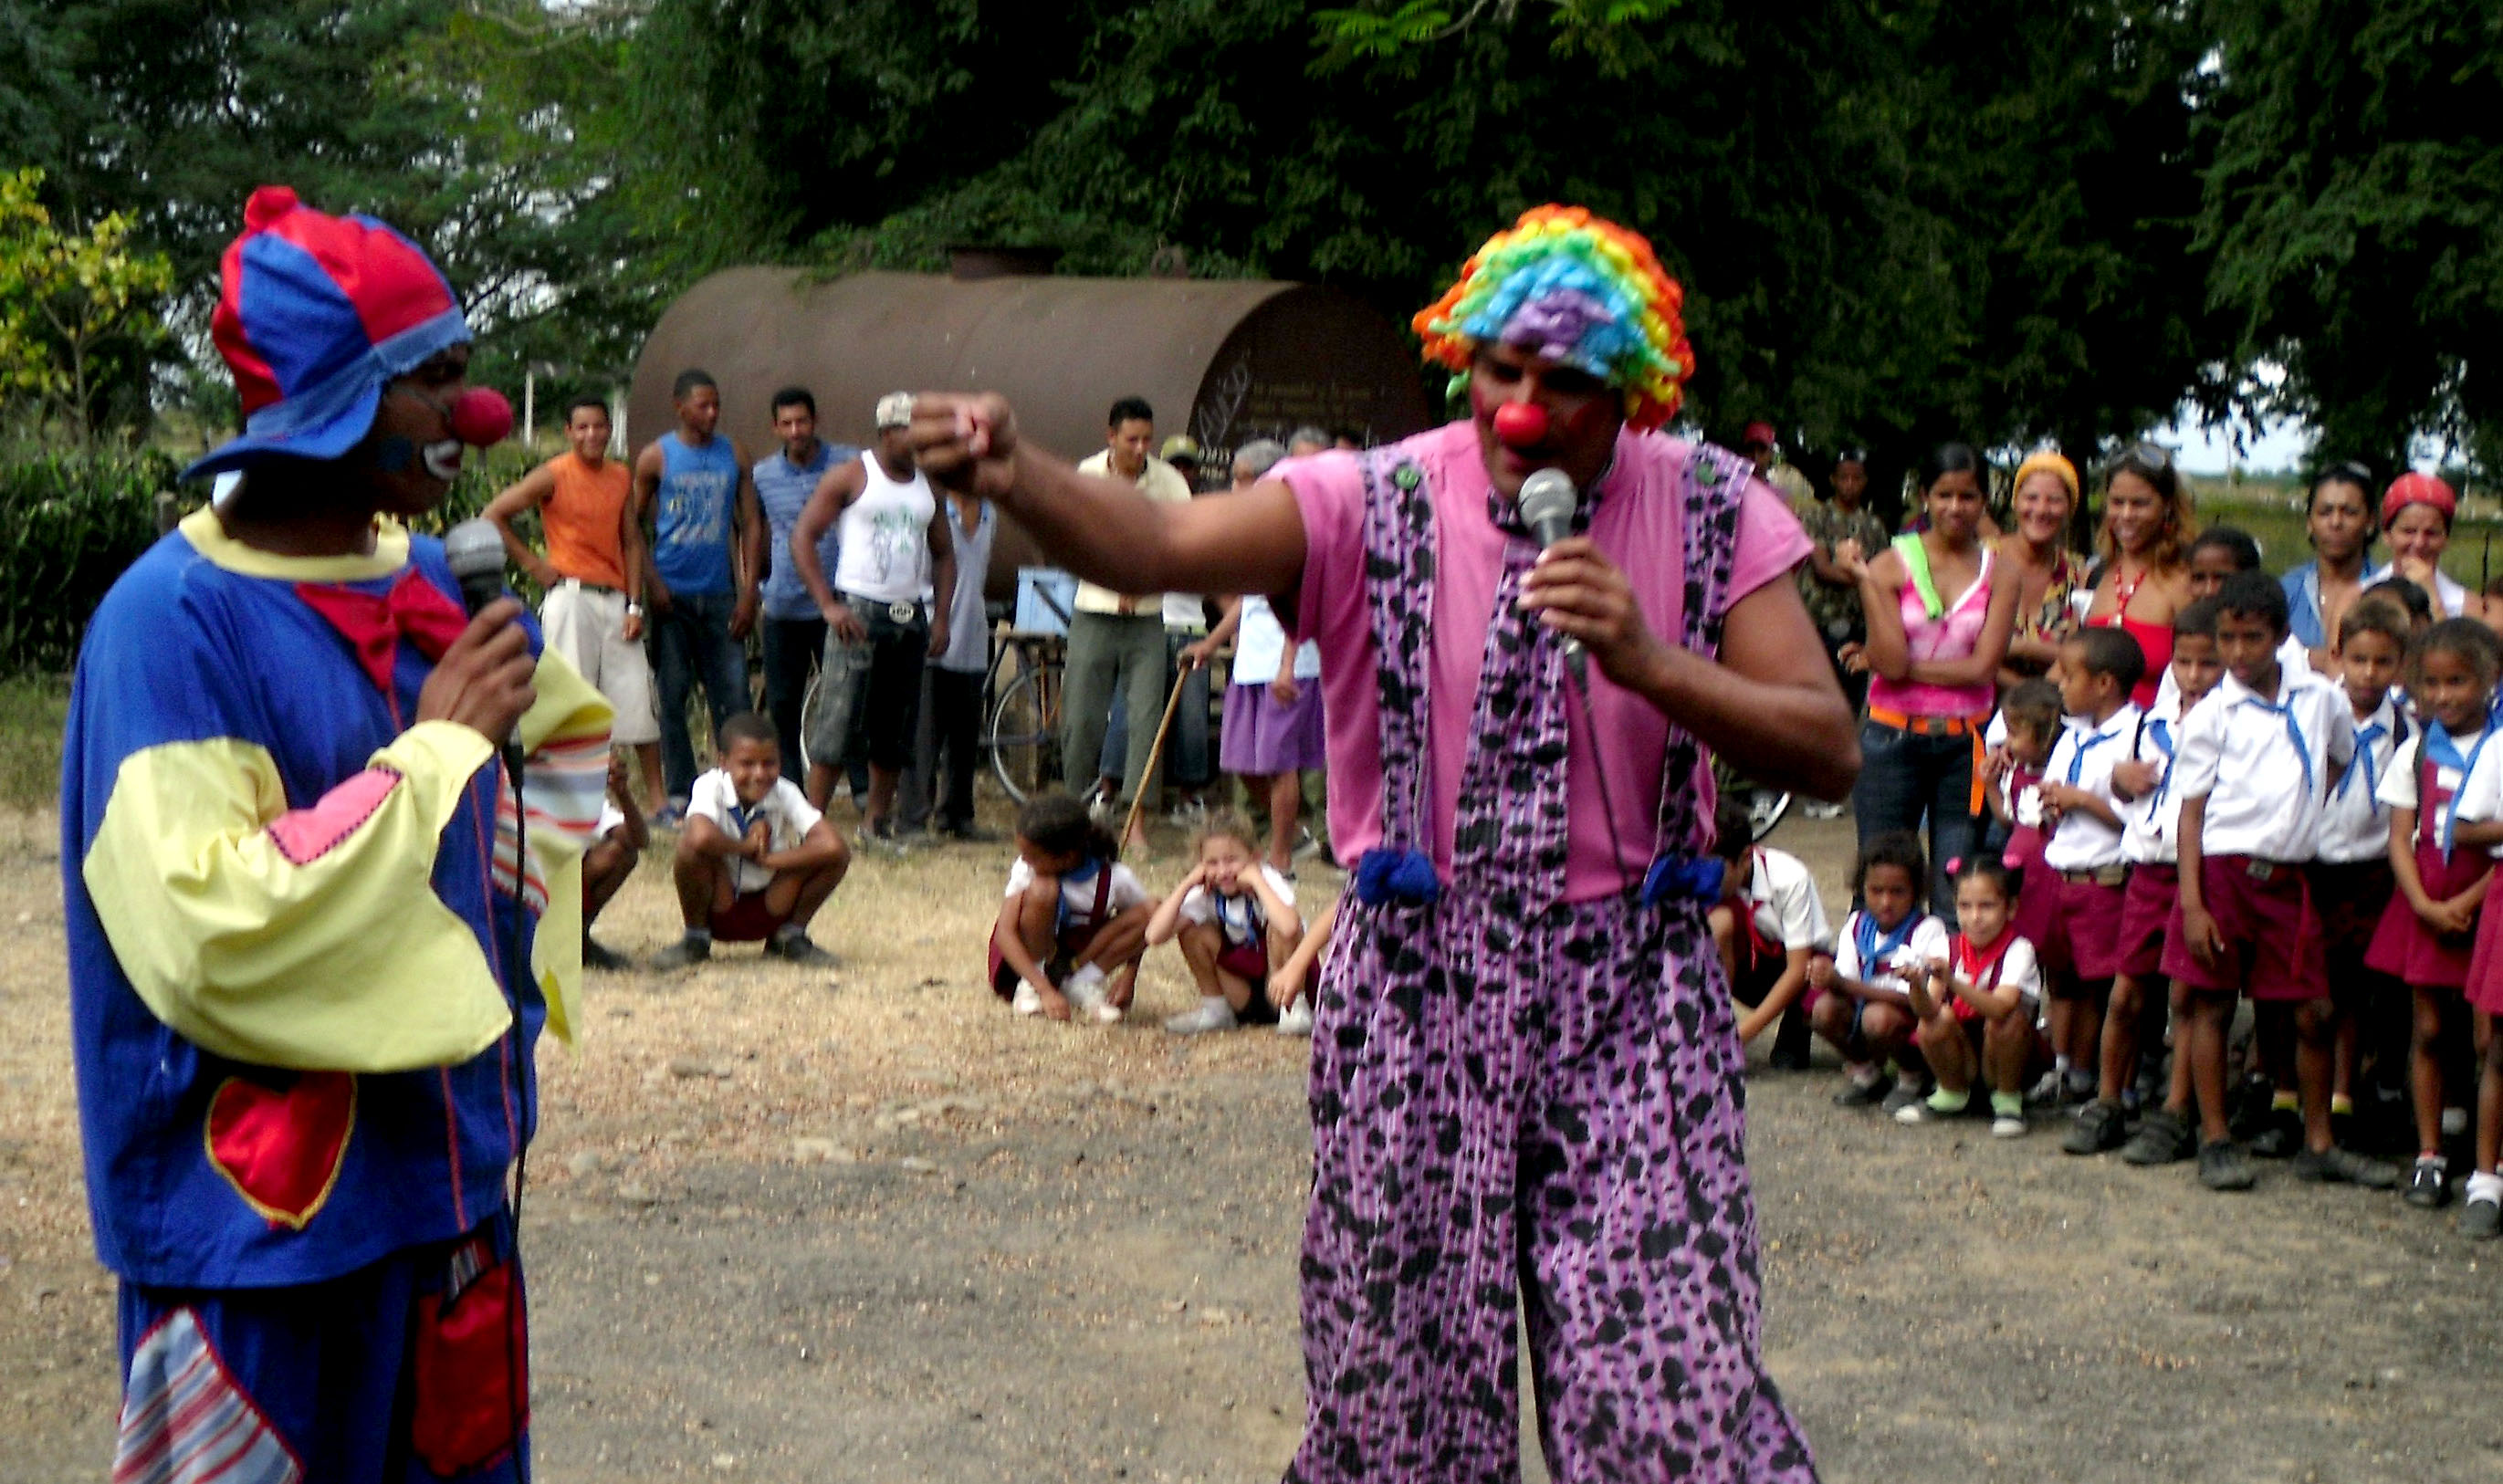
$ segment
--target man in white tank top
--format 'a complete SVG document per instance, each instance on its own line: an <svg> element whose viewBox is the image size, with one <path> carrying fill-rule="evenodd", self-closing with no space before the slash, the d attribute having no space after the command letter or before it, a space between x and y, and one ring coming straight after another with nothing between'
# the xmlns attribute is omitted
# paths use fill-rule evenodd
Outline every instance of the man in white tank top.
<svg viewBox="0 0 2503 1484"><path fill-rule="evenodd" d="M859 459L835 466L821 480L796 523L790 547L793 563L828 624L818 714L806 738L809 765L806 791L813 803L831 794L836 769L852 748L865 752L872 774L863 833L873 844L897 845L895 807L899 777L910 758L924 664L946 651L956 577L952 539L939 500L915 465L906 434L912 399L900 392L878 400L875 443ZM839 569L830 585L817 553L817 541L840 519Z"/></svg>

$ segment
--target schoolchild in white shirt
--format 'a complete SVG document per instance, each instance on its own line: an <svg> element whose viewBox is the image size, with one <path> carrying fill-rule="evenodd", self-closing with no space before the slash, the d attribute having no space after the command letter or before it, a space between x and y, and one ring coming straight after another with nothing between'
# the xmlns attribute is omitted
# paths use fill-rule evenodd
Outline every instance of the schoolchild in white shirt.
<svg viewBox="0 0 2503 1484"><path fill-rule="evenodd" d="M1919 893L1930 878L1921 838L1908 831L1894 831L1873 838L1856 865L1852 886L1866 906L1847 915L1832 957L1815 956L1808 962L1806 1002L1812 1030L1842 1054L1847 1085L1834 1099L1838 1106L1855 1107L1880 1103L1901 1090L1896 1106L1921 1095L1919 1073L1889 1071L1904 1059L1915 1026L1904 976L1947 953L1948 935L1943 921L1922 909Z"/></svg>
<svg viewBox="0 0 2503 1484"><path fill-rule="evenodd" d="M2054 1098L2082 1100L2094 1091L2104 1006L2119 959L2119 931L2127 870L2122 852L2122 822L2110 784L2113 767L2128 756L2139 735L2141 712L2128 698L2145 673L2145 653L2126 631L2109 627L2083 628L2062 642L2056 672L2066 714L2077 724L2066 728L2052 750L2039 788L2044 810L2055 823L2043 849L2042 867L2057 884L2036 949L2046 968L2048 1030L2057 1075L2042 1091Z"/></svg>
<svg viewBox="0 0 2503 1484"><path fill-rule="evenodd" d="M2167 691L2142 719L2131 759L2114 766L2111 782L2124 818L2122 853L2130 867L2118 930L2118 960L2101 1038L2097 1099L2083 1107L2061 1146L2069 1154L2091 1155L2118 1147L2131 1164L2162 1164L2189 1158L2196 1152L2188 1058L2175 1057L2167 1099L2130 1134L2125 1128L2126 1099L2138 1077L2141 1046L2160 1032L2167 1004L2176 1025L2183 1023L2180 995L2167 996L2162 959L2167 928L2177 904L2177 830L2181 796L2174 785L2180 727L2213 688L2222 672L2215 642L2216 602L2204 597L2177 611Z"/></svg>
<svg viewBox="0 0 2503 1484"><path fill-rule="evenodd" d="M2227 581L2218 595L2217 637L2227 676L2186 724L2178 750L2175 785L2183 794L2178 835L2180 898L2163 967L2191 990L2184 1033L2201 1123L2200 1178L2211 1190L2247 1190L2257 1178L2246 1153L2229 1137L2225 1103L2226 1035L2237 994L2249 994L2264 1014L2293 1013L2305 1147L2293 1164L2298 1178L2388 1188L2397 1184L2396 1170L2334 1145L2329 1115L2333 1032L2325 972L2303 868L2314 855L2327 793L2351 761L2356 744L2351 710L2342 690L2321 676L2286 671L2277 654L2287 633L2288 612L2283 588L2263 573L2242 572Z"/></svg>

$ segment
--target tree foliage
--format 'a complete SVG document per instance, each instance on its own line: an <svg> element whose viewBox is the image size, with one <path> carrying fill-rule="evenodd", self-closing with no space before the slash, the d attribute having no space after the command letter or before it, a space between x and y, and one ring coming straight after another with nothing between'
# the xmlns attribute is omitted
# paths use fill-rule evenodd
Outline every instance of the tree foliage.
<svg viewBox="0 0 2503 1484"><path fill-rule="evenodd" d="M2391 468L2404 460L2413 432L2429 429L2492 471L2503 456L2503 25L2492 7L2419 0L2210 0L2203 13L2219 44L2213 164L2207 177L2200 234L2215 253L2214 299L2230 317L2234 361L2276 360L2286 374L2265 401L2318 427L2322 453Z"/></svg>
<svg viewBox="0 0 2503 1484"><path fill-rule="evenodd" d="M137 386L163 331L155 311L172 287L172 267L163 255L132 251L130 218L119 213L106 214L87 232L64 232L37 197L44 172L30 168L0 177L0 407L30 408L38 419L56 422L81 442L112 416L111 393Z"/></svg>

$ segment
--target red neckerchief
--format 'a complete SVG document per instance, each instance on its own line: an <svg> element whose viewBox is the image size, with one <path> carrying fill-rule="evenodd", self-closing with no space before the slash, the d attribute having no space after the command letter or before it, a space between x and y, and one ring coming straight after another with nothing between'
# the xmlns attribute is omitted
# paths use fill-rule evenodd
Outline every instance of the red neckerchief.
<svg viewBox="0 0 2503 1484"><path fill-rule="evenodd" d="M1993 990L1997 987L2003 961L2017 935L2012 929L2005 928L1984 956L1975 957L1980 953L1964 933L1959 932L1952 941L1952 965L1957 974L1972 985L1977 993ZM1987 980L1979 971L1987 970Z"/></svg>
<svg viewBox="0 0 2503 1484"><path fill-rule="evenodd" d="M429 660L437 660L468 624L466 613L412 566L383 596L343 586L304 583L295 585L295 593L347 640L358 660L386 698L394 696L394 672L398 643L406 638Z"/></svg>
<svg viewBox="0 0 2503 1484"><path fill-rule="evenodd" d="M1757 925L1754 899L1747 894L1742 892L1740 904L1744 910L1737 914L1741 919L1753 952L1757 958L1778 960L1786 956L1785 946L1766 937ZM1752 848L1750 890L1756 882L1764 880L1765 859L1761 848Z"/></svg>

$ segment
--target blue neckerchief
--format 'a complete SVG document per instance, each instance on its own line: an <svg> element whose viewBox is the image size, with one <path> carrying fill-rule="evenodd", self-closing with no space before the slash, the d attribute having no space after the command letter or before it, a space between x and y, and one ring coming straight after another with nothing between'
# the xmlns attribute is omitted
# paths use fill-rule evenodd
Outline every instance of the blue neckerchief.
<svg viewBox="0 0 2503 1484"><path fill-rule="evenodd" d="M2076 787L2080 785L2086 753L2092 748L2117 738L2121 734L2117 728L2109 731L2097 731L2075 743L2069 764L2067 781L2070 786Z"/></svg>
<svg viewBox="0 0 2503 1484"><path fill-rule="evenodd" d="M2459 774L2459 781L2442 814L2438 841L2445 865L2450 862L2462 796L2466 791L2468 779L2493 731L2491 727L2481 730L2475 743L2463 759L2447 727L2439 720L2426 723L2422 744L2423 754L2439 767L2452 769Z"/></svg>
<svg viewBox="0 0 2503 1484"><path fill-rule="evenodd" d="M2176 763L2176 744L2167 722L2161 719L2151 719L2147 725L2147 729L2165 759L2165 765L2149 797L2150 808L2160 808L2168 793Z"/></svg>
<svg viewBox="0 0 2503 1484"><path fill-rule="evenodd" d="M1924 914L1916 909L1908 913L1895 930L1881 939L1872 914L1865 911L1855 914L1854 942L1859 956L1863 975L1871 979L1875 977L1881 960L1901 949L1909 939L1924 920Z"/></svg>
<svg viewBox="0 0 2503 1484"><path fill-rule="evenodd" d="M2308 742L2288 703L2270 703L2253 692L2245 694L2239 704L2254 707L2280 717L2294 747L2302 769L2306 797L2312 796L2314 781L2314 771ZM2284 694L2284 683L2280 680L2280 694Z"/></svg>
<svg viewBox="0 0 2503 1484"><path fill-rule="evenodd" d="M2367 799L2372 799L2378 796L2378 778L2374 748L2376 743L2388 734L2388 728L2376 719L2360 728L2357 734L2355 764L2343 775L2335 792L2336 796L2344 799L2359 771L2365 775Z"/></svg>
<svg viewBox="0 0 2503 1484"><path fill-rule="evenodd" d="M1062 874L1063 891L1055 904L1054 931L1055 939L1065 929L1070 913L1067 902L1066 887L1073 883L1082 886L1094 881L1107 864L1102 859L1081 857L1078 864Z"/></svg>

